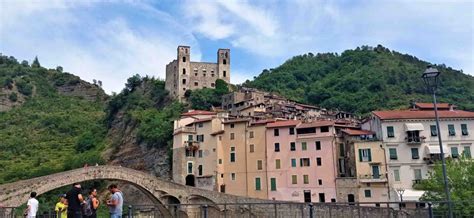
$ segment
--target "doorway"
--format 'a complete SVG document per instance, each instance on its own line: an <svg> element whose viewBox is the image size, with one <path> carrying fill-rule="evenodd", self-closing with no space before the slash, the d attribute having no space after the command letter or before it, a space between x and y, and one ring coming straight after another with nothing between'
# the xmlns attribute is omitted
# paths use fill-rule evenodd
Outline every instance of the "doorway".
<svg viewBox="0 0 474 218"><path fill-rule="evenodd" d="M185 179L186 181L186 185L189 186L193 186L194 188L195 184L195 176L193 175L187 175Z"/></svg>
<svg viewBox="0 0 474 218"><path fill-rule="evenodd" d="M308 202L306 203L312 202L311 199L311 191L309 190L305 190L304 193L304 202Z"/></svg>

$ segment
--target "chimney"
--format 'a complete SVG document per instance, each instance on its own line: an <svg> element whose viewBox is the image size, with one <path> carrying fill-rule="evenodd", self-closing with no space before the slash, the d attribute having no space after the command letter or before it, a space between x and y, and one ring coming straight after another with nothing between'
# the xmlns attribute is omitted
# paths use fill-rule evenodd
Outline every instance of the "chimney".
<svg viewBox="0 0 474 218"><path fill-rule="evenodd" d="M453 111L454 109L454 105L453 104L449 104L449 111Z"/></svg>

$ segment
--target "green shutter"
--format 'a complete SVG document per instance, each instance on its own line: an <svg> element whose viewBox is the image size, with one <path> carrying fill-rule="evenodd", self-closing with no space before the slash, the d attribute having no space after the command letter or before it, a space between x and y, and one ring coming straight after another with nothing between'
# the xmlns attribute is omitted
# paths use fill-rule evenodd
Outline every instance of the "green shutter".
<svg viewBox="0 0 474 218"><path fill-rule="evenodd" d="M368 150L368 161L371 162L372 161L371 156L371 150L370 149L366 149Z"/></svg>
<svg viewBox="0 0 474 218"><path fill-rule="evenodd" d="M471 158L471 153L470 146L465 146L464 149L463 154L464 152L464 157L467 158Z"/></svg>
<svg viewBox="0 0 474 218"><path fill-rule="evenodd" d="M256 178L255 180L256 184L256 190L261 190L261 183L260 178Z"/></svg>
<svg viewBox="0 0 474 218"><path fill-rule="evenodd" d="M276 191L276 178L271 178L271 191Z"/></svg>
<svg viewBox="0 0 474 218"><path fill-rule="evenodd" d="M361 149L357 149L359 150L359 162L362 162L362 150Z"/></svg>

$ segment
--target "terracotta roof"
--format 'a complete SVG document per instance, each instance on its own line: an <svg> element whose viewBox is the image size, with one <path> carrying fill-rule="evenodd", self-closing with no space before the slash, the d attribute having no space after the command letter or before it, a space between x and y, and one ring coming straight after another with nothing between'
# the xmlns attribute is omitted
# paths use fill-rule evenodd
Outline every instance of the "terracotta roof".
<svg viewBox="0 0 474 218"><path fill-rule="evenodd" d="M197 110L191 110L193 111L189 111L185 113L182 113L181 116L187 116L204 115L215 115L218 113L209 111Z"/></svg>
<svg viewBox="0 0 474 218"><path fill-rule="evenodd" d="M341 131L344 132L348 134L349 135L371 135L375 134L374 132L366 130L352 129L345 129Z"/></svg>
<svg viewBox="0 0 474 218"><path fill-rule="evenodd" d="M433 103L415 103L415 107L422 109L433 109L434 107ZM438 110L439 109L449 109L451 105L452 104L446 103L437 103Z"/></svg>
<svg viewBox="0 0 474 218"><path fill-rule="evenodd" d="M372 111L373 114L378 117L382 120L405 119L434 119L435 117L434 111L411 110L396 110L392 111ZM448 111L438 111L439 118L474 118L474 112L465 111L459 110Z"/></svg>
<svg viewBox="0 0 474 218"><path fill-rule="evenodd" d="M251 122L251 125L265 125L265 124L274 122L274 120L270 119L265 119L263 120L259 120Z"/></svg>
<svg viewBox="0 0 474 218"><path fill-rule="evenodd" d="M301 122L297 120L284 120L282 121L277 121L272 123L268 123L267 126L267 128L286 127L287 126L295 126L299 124Z"/></svg>
<svg viewBox="0 0 474 218"><path fill-rule="evenodd" d="M334 125L334 121L314 121L310 123L303 123L296 128L302 128L317 127L326 126L330 126Z"/></svg>

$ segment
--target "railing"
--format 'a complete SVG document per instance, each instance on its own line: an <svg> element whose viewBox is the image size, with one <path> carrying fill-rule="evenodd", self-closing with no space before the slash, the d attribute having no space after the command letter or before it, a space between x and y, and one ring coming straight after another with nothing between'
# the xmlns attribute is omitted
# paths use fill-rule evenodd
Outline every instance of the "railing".
<svg viewBox="0 0 474 218"><path fill-rule="evenodd" d="M409 136L405 138L405 142L408 144L417 144L424 143L426 138L422 136Z"/></svg>
<svg viewBox="0 0 474 218"><path fill-rule="evenodd" d="M359 175L359 178L360 182L366 183L375 182L387 182L385 175L376 175L366 174L364 175Z"/></svg>
<svg viewBox="0 0 474 218"><path fill-rule="evenodd" d="M198 150L200 146L199 142L197 141L185 141L184 143L184 147L188 150Z"/></svg>
<svg viewBox="0 0 474 218"><path fill-rule="evenodd" d="M401 218L416 217L443 218L448 216L448 202L377 202L311 203L287 202L271 202L267 203L248 203L198 204L175 204L153 205L135 205L123 206L123 218L137 218L174 217L178 218L191 217L199 218L232 217L246 218L257 217L282 218L291 217L314 218L319 217L337 218L342 217L397 217ZM474 208L471 202L451 202L454 217L474 217ZM15 211L14 208L0 208L0 218L5 218L22 217L18 209L16 215L10 211ZM40 211L36 218L57 218L53 212L45 211ZM8 210L11 213L1 213Z"/></svg>
<svg viewBox="0 0 474 218"><path fill-rule="evenodd" d="M174 129L173 133L176 134L174 133L181 132L187 132L194 133L196 131L195 127L181 126L183 127L180 127L176 129Z"/></svg>

